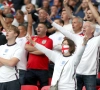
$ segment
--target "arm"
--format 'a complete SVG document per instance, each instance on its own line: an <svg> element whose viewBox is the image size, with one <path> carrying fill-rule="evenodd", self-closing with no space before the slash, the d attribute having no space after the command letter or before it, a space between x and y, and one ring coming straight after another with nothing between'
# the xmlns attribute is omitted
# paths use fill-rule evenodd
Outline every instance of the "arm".
<svg viewBox="0 0 100 90"><path fill-rule="evenodd" d="M78 35L74 34L70 33L72 32L67 31L69 28L66 30L61 26L59 25L54 22L52 24L53 27L57 28L57 30L59 30L63 35L64 33L65 37L67 37L75 42L76 46L77 45L80 43L82 43L82 39L84 39Z"/></svg>
<svg viewBox="0 0 100 90"><path fill-rule="evenodd" d="M99 14L95 8L90 0L87 0L89 7L92 12L92 13L99 24L100 26L100 18Z"/></svg>
<svg viewBox="0 0 100 90"><path fill-rule="evenodd" d="M27 33L31 35L32 35L32 24L33 20L32 19L32 15L30 14L28 14L28 28Z"/></svg>
<svg viewBox="0 0 100 90"><path fill-rule="evenodd" d="M85 37L83 43L84 44L80 44L75 52L74 56L73 54L74 63L75 67L77 67L80 61L85 49L88 39L88 38Z"/></svg>
<svg viewBox="0 0 100 90"><path fill-rule="evenodd" d="M58 54L51 50L37 43L33 43L37 49L44 53L51 61L55 63L55 61L57 57L58 56L60 56Z"/></svg>
<svg viewBox="0 0 100 90"><path fill-rule="evenodd" d="M3 65L9 66L13 67L16 66L16 65L19 61L19 59L14 57L8 60L9 59L5 59L0 57L0 61L2 64Z"/></svg>
<svg viewBox="0 0 100 90"><path fill-rule="evenodd" d="M72 12L71 11L68 6L69 5L67 5L69 0L64 0L63 3L65 9L67 13L70 18L73 18Z"/></svg>
<svg viewBox="0 0 100 90"><path fill-rule="evenodd" d="M12 67L16 66L19 61L19 59L20 61L22 56L23 50L20 48L17 49L16 47L16 50L11 58L8 59L0 57L0 63L4 64L3 65Z"/></svg>
<svg viewBox="0 0 100 90"><path fill-rule="evenodd" d="M37 55L40 55L45 54L43 53L37 49L35 47L28 44L27 45L26 43L25 48L29 53Z"/></svg>
<svg viewBox="0 0 100 90"><path fill-rule="evenodd" d="M8 28L7 25L4 20L1 14L0 15L0 20L5 30L9 29Z"/></svg>

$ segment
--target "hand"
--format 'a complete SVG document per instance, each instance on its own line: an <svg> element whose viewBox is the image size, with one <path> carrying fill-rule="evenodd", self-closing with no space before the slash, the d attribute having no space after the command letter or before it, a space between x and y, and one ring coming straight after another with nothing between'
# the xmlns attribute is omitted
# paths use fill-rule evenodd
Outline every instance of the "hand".
<svg viewBox="0 0 100 90"><path fill-rule="evenodd" d="M48 13L47 14L47 19L51 24L52 22L51 18Z"/></svg>
<svg viewBox="0 0 100 90"><path fill-rule="evenodd" d="M92 0L85 0L86 2L90 2Z"/></svg>
<svg viewBox="0 0 100 90"><path fill-rule="evenodd" d="M63 5L67 5L69 1L70 0L63 0Z"/></svg>
<svg viewBox="0 0 100 90"><path fill-rule="evenodd" d="M28 34L26 37L28 41L32 44L32 39L30 35Z"/></svg>
<svg viewBox="0 0 100 90"><path fill-rule="evenodd" d="M83 40L83 44L81 45L86 45L89 39L86 35Z"/></svg>
<svg viewBox="0 0 100 90"><path fill-rule="evenodd" d="M31 36L28 34L28 36L26 36L27 40L29 41L31 45L35 45L36 44L35 40L37 39L32 40Z"/></svg>

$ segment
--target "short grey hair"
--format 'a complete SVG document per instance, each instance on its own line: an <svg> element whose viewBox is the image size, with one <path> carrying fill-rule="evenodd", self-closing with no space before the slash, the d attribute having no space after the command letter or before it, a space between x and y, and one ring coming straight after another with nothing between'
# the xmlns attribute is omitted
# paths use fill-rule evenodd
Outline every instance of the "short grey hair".
<svg viewBox="0 0 100 90"><path fill-rule="evenodd" d="M76 19L78 19L78 23L79 22L83 24L83 19L82 18L78 16L79 17L75 17L71 20Z"/></svg>

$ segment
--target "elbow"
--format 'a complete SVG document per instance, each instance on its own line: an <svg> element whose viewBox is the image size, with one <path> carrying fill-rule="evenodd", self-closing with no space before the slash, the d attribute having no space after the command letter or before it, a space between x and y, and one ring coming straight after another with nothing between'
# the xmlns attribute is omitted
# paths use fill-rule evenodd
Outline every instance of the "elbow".
<svg viewBox="0 0 100 90"><path fill-rule="evenodd" d="M8 65L8 66L13 67L17 66L16 65L15 63L11 63L11 61Z"/></svg>

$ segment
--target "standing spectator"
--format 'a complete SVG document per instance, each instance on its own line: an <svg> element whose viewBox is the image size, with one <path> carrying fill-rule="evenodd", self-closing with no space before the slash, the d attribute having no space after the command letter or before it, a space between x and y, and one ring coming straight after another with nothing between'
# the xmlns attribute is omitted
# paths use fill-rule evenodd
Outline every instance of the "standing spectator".
<svg viewBox="0 0 100 90"><path fill-rule="evenodd" d="M18 28L20 32L19 36L16 38L16 42L20 47L21 45L21 47L23 51L21 60L19 61L17 65L17 69L19 70L19 78L21 85L24 85L25 81L25 74L27 66L27 54L28 54L26 50L25 49L25 45L27 41L26 37L27 31L27 27L26 27L22 25L20 26L18 26Z"/></svg>
<svg viewBox="0 0 100 90"><path fill-rule="evenodd" d="M41 82L40 83L41 88L42 87L46 85L48 85L48 69L49 61L47 57L40 51L38 50L32 45L30 44L32 43L28 42L27 43L25 46L25 48L29 53L27 68L26 76L25 77L26 80L25 84L30 84L37 85L37 81ZM39 43L43 45L49 49L52 49L53 45L53 43L51 39L46 36L47 28L47 26L43 23L39 23L37 28L36 30L38 35L37 36L33 36L32 39L33 40L34 40Z"/></svg>
<svg viewBox="0 0 100 90"><path fill-rule="evenodd" d="M7 29L7 36L6 34L7 44L3 45L0 46L0 89L2 90L6 90L4 89L9 90L20 90L20 85L17 74L18 74L16 66L17 64L21 59L22 54L22 50L20 46L15 42L16 37L19 35L19 31L18 28L12 25Z"/></svg>

